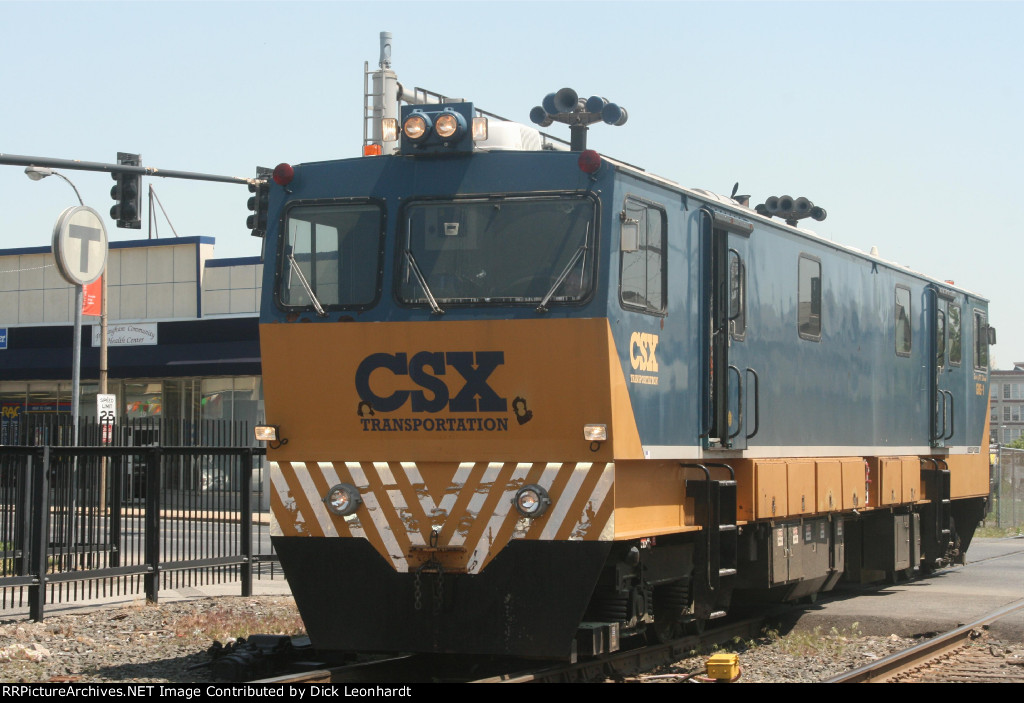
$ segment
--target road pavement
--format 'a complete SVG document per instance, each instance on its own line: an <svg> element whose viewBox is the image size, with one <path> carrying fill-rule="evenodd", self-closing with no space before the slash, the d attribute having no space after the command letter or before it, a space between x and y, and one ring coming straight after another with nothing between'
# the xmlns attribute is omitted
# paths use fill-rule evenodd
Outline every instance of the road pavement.
<svg viewBox="0 0 1024 703"><path fill-rule="evenodd" d="M927 577L899 584L839 591L840 597L816 604L800 614L793 627L802 630L820 627L826 632L833 626L842 631L857 623L857 629L866 635L888 635L913 636L928 632L946 631L975 620L1001 607L1024 599L1024 538L974 539L968 552L966 565L947 568ZM998 637L1024 643L1024 609L990 626L990 631Z"/></svg>

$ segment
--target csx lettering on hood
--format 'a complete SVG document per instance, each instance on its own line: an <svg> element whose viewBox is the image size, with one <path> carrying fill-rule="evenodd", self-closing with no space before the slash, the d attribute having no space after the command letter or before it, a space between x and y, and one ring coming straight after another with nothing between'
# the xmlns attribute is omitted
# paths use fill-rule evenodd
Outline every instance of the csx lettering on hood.
<svg viewBox="0 0 1024 703"><path fill-rule="evenodd" d="M382 412L396 411L409 401L413 412L438 412L447 409L452 412L507 412L507 400L496 393L486 381L497 367L504 364L504 354L500 351L419 351L410 358L403 352L394 354L382 353L369 354L358 366L355 377L356 390L361 400L370 404L374 410ZM397 376L407 376L419 389L396 390L387 396L380 396L371 388L371 376L377 369ZM450 366L465 381L454 397L442 376L454 376L446 372Z"/></svg>

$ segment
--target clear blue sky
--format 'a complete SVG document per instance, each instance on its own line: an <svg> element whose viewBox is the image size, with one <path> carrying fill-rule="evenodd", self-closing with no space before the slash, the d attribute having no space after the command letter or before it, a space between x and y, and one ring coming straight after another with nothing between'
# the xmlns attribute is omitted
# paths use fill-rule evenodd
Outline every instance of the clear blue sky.
<svg viewBox="0 0 1024 703"><path fill-rule="evenodd" d="M629 124L590 132L590 146L681 183L727 194L736 180L756 204L772 194L804 195L828 210L829 218L813 226L821 235L866 251L876 245L883 257L990 297L999 337L994 353L999 369L1024 359L1024 325L1020 324L1022 157L1024 3L1018 2L224 2L0 2L0 85L5 93L0 118L0 153L113 162L118 151L141 153L145 166L237 176L252 176L256 167L355 156L360 151L364 60L376 69L380 30L394 33L393 65L402 83L472 100L483 109L523 121L546 93L568 85L584 95L601 94L629 109ZM260 245L246 231L245 187L151 178L179 236L215 236L217 257L257 256ZM0 248L48 245L56 216L73 201L73 192L55 178L33 184L16 166L0 166ZM67 171L89 205L107 217L112 181L108 174ZM107 227L113 240L146 237L145 213L141 232ZM160 216L160 237L173 236Z"/></svg>

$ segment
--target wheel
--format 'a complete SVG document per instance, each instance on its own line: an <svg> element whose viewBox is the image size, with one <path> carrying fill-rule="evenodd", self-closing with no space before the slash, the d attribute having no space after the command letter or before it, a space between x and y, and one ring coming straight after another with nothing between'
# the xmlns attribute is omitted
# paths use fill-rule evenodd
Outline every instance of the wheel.
<svg viewBox="0 0 1024 703"><path fill-rule="evenodd" d="M683 620L688 610L689 602L689 588L686 581L681 580L654 588L652 611L654 622L647 630L654 643L667 643L686 635Z"/></svg>
<svg viewBox="0 0 1024 703"><path fill-rule="evenodd" d="M653 644L665 644L685 636L684 624L679 621L667 621L663 617L660 622L656 616L653 624L648 627L647 632Z"/></svg>
<svg viewBox="0 0 1024 703"><path fill-rule="evenodd" d="M701 635L705 630L708 620L696 616L684 623L684 632L688 635Z"/></svg>

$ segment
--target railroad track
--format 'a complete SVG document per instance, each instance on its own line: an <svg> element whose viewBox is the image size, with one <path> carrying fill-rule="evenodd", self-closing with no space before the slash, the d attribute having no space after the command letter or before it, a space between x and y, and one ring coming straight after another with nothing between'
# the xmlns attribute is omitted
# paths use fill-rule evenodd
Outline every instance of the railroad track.
<svg viewBox="0 0 1024 703"><path fill-rule="evenodd" d="M459 682L470 683L543 683L590 682L610 679L619 680L680 660L696 649L709 650L738 638L749 639L756 637L764 627L766 616L746 619L724 624L698 636L689 636L663 644L638 647L573 663L538 663L535 667L520 660L482 662L466 671L466 657L455 658L432 655L411 655L365 663L328 668L259 680L250 683L272 685L306 683L315 684Z"/></svg>
<svg viewBox="0 0 1024 703"><path fill-rule="evenodd" d="M639 647L571 664L534 663L515 660L483 659L467 668L468 658L434 655L410 655L280 676L255 682L263 684L305 683L328 684L393 684L439 682L521 683L532 682L581 682L634 680L635 676L684 659L695 651L707 651L734 641L755 639L778 613L772 613L724 624L699 636L690 636L665 644ZM882 658L868 665L831 678L825 682L1024 682L1024 659L1006 654L1002 649L989 641L984 629L988 624L1024 608L1022 600L999 609L973 622L896 654Z"/></svg>
<svg viewBox="0 0 1024 703"><path fill-rule="evenodd" d="M983 629L991 623L1024 608L1024 599L1003 607L979 619L908 649L881 659L858 669L827 679L825 683L934 682L1024 682L1024 661L1014 662L987 644Z"/></svg>

